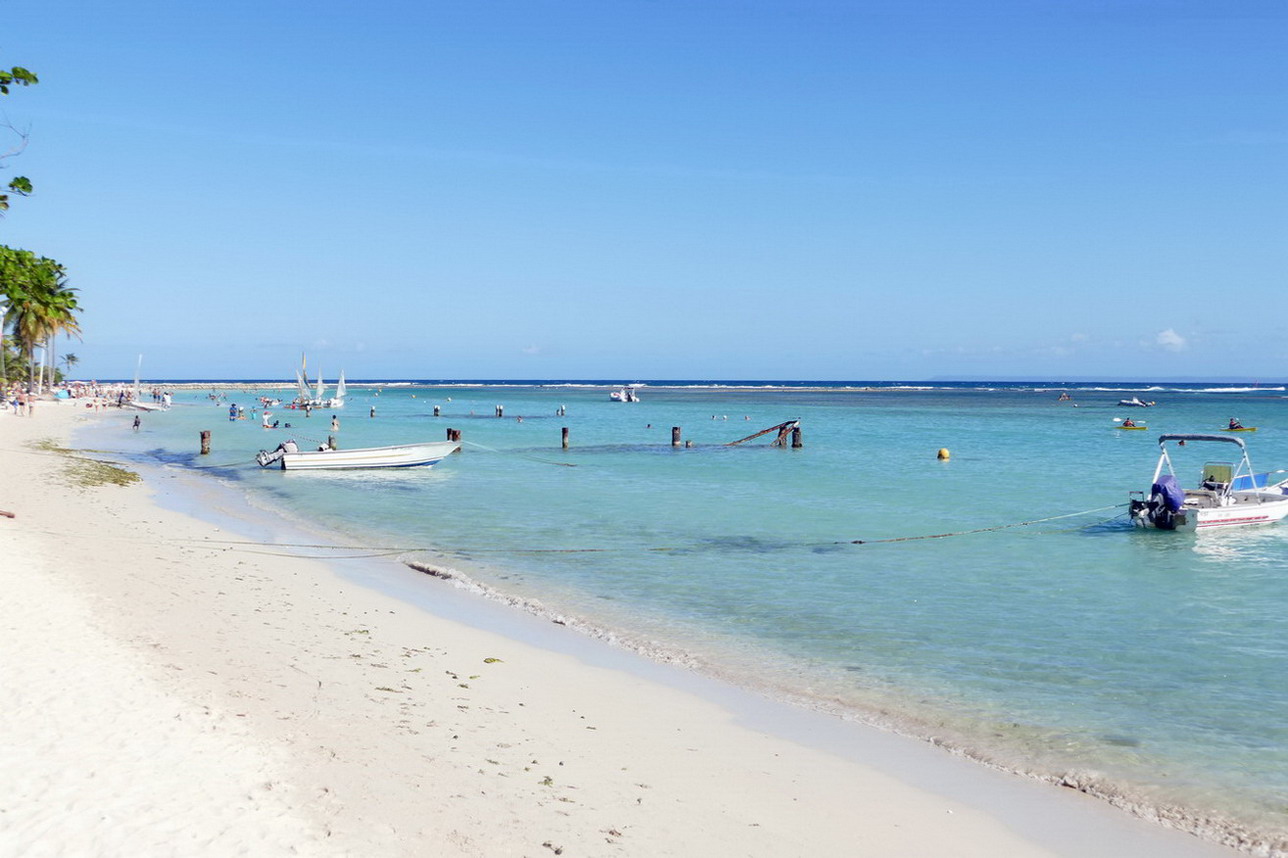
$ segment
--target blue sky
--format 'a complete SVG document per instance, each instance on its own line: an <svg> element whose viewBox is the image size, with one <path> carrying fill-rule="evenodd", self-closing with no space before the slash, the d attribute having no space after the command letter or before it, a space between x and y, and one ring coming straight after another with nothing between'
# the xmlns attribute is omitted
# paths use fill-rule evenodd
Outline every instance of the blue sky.
<svg viewBox="0 0 1288 858"><path fill-rule="evenodd" d="M304 350L311 366L353 377L911 379L966 377L1288 377L1288 298L1288 8L1279 0L1176 2L1014 0L862 2L678 0L309 0L116 0L4 0L0 65L30 67L42 82L0 102L9 123L31 130L29 148L4 166L37 186L0 221L0 242L59 259L82 294L84 341L71 343L85 376L132 377L138 353L153 377L289 377Z"/></svg>

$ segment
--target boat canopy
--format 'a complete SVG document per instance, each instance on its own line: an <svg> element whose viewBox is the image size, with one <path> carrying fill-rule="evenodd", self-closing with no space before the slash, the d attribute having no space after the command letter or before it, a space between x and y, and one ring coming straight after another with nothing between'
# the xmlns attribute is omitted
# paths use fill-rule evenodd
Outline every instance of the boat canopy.
<svg viewBox="0 0 1288 858"><path fill-rule="evenodd" d="M1195 434L1163 434L1158 437L1159 446L1163 447L1169 441L1210 441L1232 443L1246 451L1246 446L1243 440L1239 437L1227 435Z"/></svg>

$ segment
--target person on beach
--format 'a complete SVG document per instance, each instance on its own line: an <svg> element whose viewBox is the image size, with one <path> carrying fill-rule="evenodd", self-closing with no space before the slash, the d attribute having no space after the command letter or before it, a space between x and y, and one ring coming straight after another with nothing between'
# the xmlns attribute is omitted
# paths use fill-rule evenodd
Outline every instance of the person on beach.
<svg viewBox="0 0 1288 858"><path fill-rule="evenodd" d="M139 415L135 415L133 422L133 431L137 433L139 431L141 423L141 418Z"/></svg>

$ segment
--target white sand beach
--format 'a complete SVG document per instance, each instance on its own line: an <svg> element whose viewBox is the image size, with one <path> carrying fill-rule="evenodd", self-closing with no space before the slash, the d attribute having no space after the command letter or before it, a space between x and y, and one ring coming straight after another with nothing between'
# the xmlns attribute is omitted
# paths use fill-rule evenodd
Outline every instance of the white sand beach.
<svg viewBox="0 0 1288 858"><path fill-rule="evenodd" d="M40 404L31 418L0 415L0 511L0 575L5 656L0 662L0 856L697 856L1056 856L1213 858L1238 852L1137 818L1083 794L997 772L919 742L777 704L662 666L631 669L635 657L546 622L514 612L513 631L452 616L452 605L472 598L408 570L416 586L443 589L442 609L430 613L345 578L326 562L231 544L247 537L157 504L158 481L85 487L67 475L68 455L34 446L41 438L66 442L77 420L129 420L122 413L87 414L71 405Z"/></svg>

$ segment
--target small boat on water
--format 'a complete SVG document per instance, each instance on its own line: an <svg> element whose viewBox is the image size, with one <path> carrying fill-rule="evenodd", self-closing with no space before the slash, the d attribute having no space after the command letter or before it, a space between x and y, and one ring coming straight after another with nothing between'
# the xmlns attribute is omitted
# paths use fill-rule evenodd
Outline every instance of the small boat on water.
<svg viewBox="0 0 1288 858"><path fill-rule="evenodd" d="M1288 479L1271 484L1271 475L1283 475L1285 471L1255 473L1250 463L1244 441L1240 437L1202 434L1164 434L1159 436L1160 455L1149 492L1133 491L1130 496L1129 515L1136 526L1166 530L1194 531L1221 527L1273 523L1288 516ZM1183 488L1178 482L1167 446L1170 441L1182 444L1215 442L1235 445L1238 449L1238 461L1208 461L1203 464L1200 481L1196 488Z"/></svg>
<svg viewBox="0 0 1288 858"><path fill-rule="evenodd" d="M460 442L448 441L343 450L325 448L309 451L300 450L294 441L286 441L273 451L261 450L256 457L258 464L265 468L275 465L283 470L334 470L421 467L431 467L461 447Z"/></svg>
<svg viewBox="0 0 1288 858"><path fill-rule="evenodd" d="M1121 399L1118 404L1119 406L1136 407L1151 407L1155 405L1155 401L1143 401L1134 395L1131 399Z"/></svg>
<svg viewBox="0 0 1288 858"><path fill-rule="evenodd" d="M142 357L140 353L138 360L131 398L122 400L120 404L126 408L148 412L152 412L166 410L163 404L143 402L140 389L140 378Z"/></svg>
<svg viewBox="0 0 1288 858"><path fill-rule="evenodd" d="M336 409L343 408L347 391L344 372L341 371L334 396L327 397L325 383L319 371L315 389L311 389L306 367L306 357L302 355L301 368L296 371L296 378L298 394L294 401L289 404L286 408L299 409L305 408Z"/></svg>
<svg viewBox="0 0 1288 858"><path fill-rule="evenodd" d="M610 399L619 402L640 402L637 390L638 385L628 385L610 393Z"/></svg>

